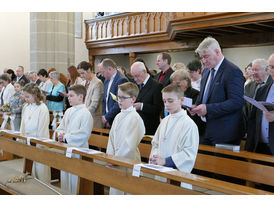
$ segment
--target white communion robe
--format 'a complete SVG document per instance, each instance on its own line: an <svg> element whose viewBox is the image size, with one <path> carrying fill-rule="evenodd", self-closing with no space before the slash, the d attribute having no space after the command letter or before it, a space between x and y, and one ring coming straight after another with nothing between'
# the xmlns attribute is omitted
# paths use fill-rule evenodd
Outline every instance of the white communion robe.
<svg viewBox="0 0 274 206"><path fill-rule="evenodd" d="M129 159L134 160L140 161L141 160L139 151L138 146L143 137L145 133L145 127L142 119L136 111L136 109L132 106L125 110L121 110L121 112L116 116L114 120L109 134L109 138L106 153L121 157L124 157ZM124 192L110 187L109 195L121 195L125 194Z"/></svg>
<svg viewBox="0 0 274 206"><path fill-rule="evenodd" d="M84 104L79 104L81 105L74 106L68 109L65 113L60 125L59 126L56 131L58 134L63 133L65 134L64 137L66 141L69 145L79 147L88 148L88 141L90 137L93 126L93 119L90 113ZM72 194L76 194L77 192L78 176L61 170L61 188L72 193ZM80 158L80 155L73 154L72 157L76 158Z"/></svg>
<svg viewBox="0 0 274 206"><path fill-rule="evenodd" d="M199 144L199 136L198 129L196 125L193 121L187 114L185 110L181 110L180 112L174 114L170 114L162 120L153 138L152 143L152 148L150 158L154 155L158 155L163 158L171 157L178 170L189 173L191 172L194 166L198 150Z"/></svg>
<svg viewBox="0 0 274 206"><path fill-rule="evenodd" d="M22 117L21 122L20 131L23 135L32 136L43 138L49 138L49 112L47 106L42 102L40 103L42 104L38 105L36 103L28 104L25 105L22 110ZM34 161L33 164L32 171L32 175L42 181L48 183L50 183L51 175L50 171L50 167L49 167L45 165ZM37 144L36 147L42 148L46 148L47 147Z"/></svg>

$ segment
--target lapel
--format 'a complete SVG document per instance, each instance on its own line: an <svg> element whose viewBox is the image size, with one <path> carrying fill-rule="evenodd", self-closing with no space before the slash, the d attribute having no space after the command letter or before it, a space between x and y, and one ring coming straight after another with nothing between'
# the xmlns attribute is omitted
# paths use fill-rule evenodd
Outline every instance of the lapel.
<svg viewBox="0 0 274 206"><path fill-rule="evenodd" d="M207 68L206 68L203 73L200 85L201 85L200 90L199 105L202 101L203 95L204 95L204 91L206 84L208 76L210 72L211 71Z"/></svg>
<svg viewBox="0 0 274 206"><path fill-rule="evenodd" d="M111 92L116 95L114 89L115 91L115 85L117 85L117 82L120 78L120 74L117 70L117 72L114 78L114 79L110 88L110 92Z"/></svg>
<svg viewBox="0 0 274 206"><path fill-rule="evenodd" d="M140 91L138 97L136 101L136 103L138 99L139 100L143 98L149 91L151 87L152 83L152 81L153 81L151 76L150 76L147 82L144 86Z"/></svg>
<svg viewBox="0 0 274 206"><path fill-rule="evenodd" d="M224 59L217 72L214 78L211 89L208 94L208 98L207 102L208 101L211 95L212 91L213 91L216 83L221 77L224 71L225 67L226 59ZM216 86L220 86L218 85L216 85Z"/></svg>

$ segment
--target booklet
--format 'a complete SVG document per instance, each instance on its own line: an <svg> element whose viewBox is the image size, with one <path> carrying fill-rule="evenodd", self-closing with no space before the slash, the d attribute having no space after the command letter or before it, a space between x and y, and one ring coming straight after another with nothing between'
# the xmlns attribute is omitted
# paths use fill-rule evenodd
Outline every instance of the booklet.
<svg viewBox="0 0 274 206"><path fill-rule="evenodd" d="M254 99L247 96L244 96L244 98L245 100L259 109L265 112L269 112L274 111L274 103L259 101L254 100Z"/></svg>
<svg viewBox="0 0 274 206"><path fill-rule="evenodd" d="M185 97L184 96L184 100L182 106L186 108L192 108L192 104L193 100L191 98Z"/></svg>

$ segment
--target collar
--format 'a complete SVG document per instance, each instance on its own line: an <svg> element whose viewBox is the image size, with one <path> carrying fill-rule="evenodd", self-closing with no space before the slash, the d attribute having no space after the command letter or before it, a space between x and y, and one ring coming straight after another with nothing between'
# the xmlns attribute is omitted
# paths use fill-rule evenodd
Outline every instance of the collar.
<svg viewBox="0 0 274 206"><path fill-rule="evenodd" d="M149 73L146 78L142 84L145 85L150 77Z"/></svg>
<svg viewBox="0 0 274 206"><path fill-rule="evenodd" d="M122 110L120 111L124 113L127 112L136 111L136 109L132 106L130 106L130 107L124 110Z"/></svg>
<svg viewBox="0 0 274 206"><path fill-rule="evenodd" d="M215 72L214 77L217 72L224 59L224 56L219 63L214 67Z"/></svg>
<svg viewBox="0 0 274 206"><path fill-rule="evenodd" d="M180 111L174 114L170 114L170 117L173 118L179 118L179 117L187 115L186 111L182 109Z"/></svg>
<svg viewBox="0 0 274 206"><path fill-rule="evenodd" d="M165 75L171 68L170 66L165 72L161 71L161 75Z"/></svg>

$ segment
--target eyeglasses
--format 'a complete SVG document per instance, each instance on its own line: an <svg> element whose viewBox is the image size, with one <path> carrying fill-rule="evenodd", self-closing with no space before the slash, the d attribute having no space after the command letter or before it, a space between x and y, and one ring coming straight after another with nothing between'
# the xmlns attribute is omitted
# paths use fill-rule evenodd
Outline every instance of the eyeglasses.
<svg viewBox="0 0 274 206"><path fill-rule="evenodd" d="M119 102L120 99L120 101L124 101L124 100L132 98L133 97L128 96L130 97L121 96L117 96Z"/></svg>
<svg viewBox="0 0 274 206"><path fill-rule="evenodd" d="M269 70L274 69L274 66L269 65L268 68Z"/></svg>

